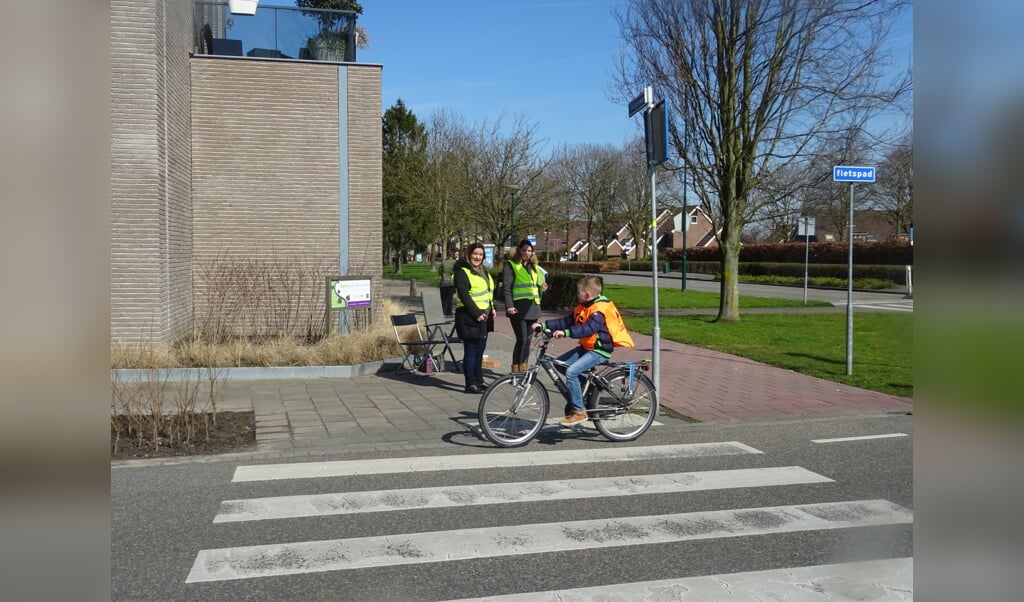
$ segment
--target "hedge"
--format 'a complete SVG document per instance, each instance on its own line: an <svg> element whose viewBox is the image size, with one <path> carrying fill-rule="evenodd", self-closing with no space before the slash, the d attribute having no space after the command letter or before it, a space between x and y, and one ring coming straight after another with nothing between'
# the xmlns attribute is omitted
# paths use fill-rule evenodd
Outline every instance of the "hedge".
<svg viewBox="0 0 1024 602"><path fill-rule="evenodd" d="M739 264L739 275L744 276L779 276L803 278L805 265L800 263L745 262ZM889 281L897 285L906 285L906 266L880 265L858 265L854 264L854 279L873 279ZM808 264L807 269L808 277L826 277L846 279L848 274L848 264ZM688 274L705 274L720 277L720 261L690 261L688 255L687 268ZM651 272L650 261L640 262L633 261L628 267L631 272ZM669 261L669 272L677 274L682 270L681 261ZM663 271L663 267L659 265L659 273ZM622 269L627 270L625 261Z"/></svg>
<svg viewBox="0 0 1024 602"><path fill-rule="evenodd" d="M849 248L846 242L813 242L808 245L801 242L789 243L756 244L742 245L740 253L739 262L786 263L795 263L804 264L806 252L810 264L847 264ZM853 264L876 265L897 265L904 266L913 264L913 247L906 241L894 239L882 242L853 242ZM695 248L687 250L688 263L701 261L720 262L720 252L718 248ZM659 252L659 260L663 257L671 261L681 261L682 249L667 249Z"/></svg>

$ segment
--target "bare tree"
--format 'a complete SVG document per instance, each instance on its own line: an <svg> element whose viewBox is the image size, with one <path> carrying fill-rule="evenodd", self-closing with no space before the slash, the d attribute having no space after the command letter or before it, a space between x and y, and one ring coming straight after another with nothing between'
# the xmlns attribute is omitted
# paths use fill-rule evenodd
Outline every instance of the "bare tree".
<svg viewBox="0 0 1024 602"><path fill-rule="evenodd" d="M621 167L622 184L620 190L623 209L623 219L634 239L634 244L637 251L636 258L643 259L650 255L651 189L644 139L637 138L627 144L624 149Z"/></svg>
<svg viewBox="0 0 1024 602"><path fill-rule="evenodd" d="M887 214L889 220L897 234L907 234L913 219L913 145L911 135L907 135L900 144L891 149L880 165L877 181L871 188L872 197L876 206Z"/></svg>
<svg viewBox="0 0 1024 602"><path fill-rule="evenodd" d="M431 114L428 127L427 162L427 176L424 183L426 195L437 224L437 239L442 243L442 254L446 254L452 241L462 247L462 234L471 229L472 224L468 219L470 204L465 166L467 162L470 134L460 118L447 110L443 109Z"/></svg>
<svg viewBox="0 0 1024 602"><path fill-rule="evenodd" d="M552 166L564 197L569 200L574 208L572 212L586 224L586 237L592 248L597 250L596 255L603 257L610 238L621 225L621 213L617 201L621 184L620 173L621 151L610 146L583 144L570 147L564 147L557 152ZM590 258L596 258L593 250Z"/></svg>
<svg viewBox="0 0 1024 602"><path fill-rule="evenodd" d="M629 53L623 57L619 74L620 98L630 98L647 83L671 103L670 139L680 161L694 179L694 188L721 233L721 297L717 321L739 321L738 264L742 231L757 209L751 206L751 192L758 189L767 174L803 157L809 142L867 119L888 108L909 90L909 72L893 78L885 43L895 17L908 3L904 0L676 0L629 0L626 9L616 14Z"/></svg>
<svg viewBox="0 0 1024 602"><path fill-rule="evenodd" d="M627 226L634 237L638 252L637 257L643 259L650 255L651 194L650 175L648 168L644 138L636 138L625 145L620 154L620 174L621 182L618 188L621 214L621 221ZM666 208L683 206L681 171L668 165L665 169L656 169L655 178L657 190L657 213Z"/></svg>
<svg viewBox="0 0 1024 602"><path fill-rule="evenodd" d="M753 226L751 235L762 242L790 242L796 237L797 231L796 225L805 208L803 189L801 185L807 175L805 170L783 169L774 173L771 178L766 178L758 189L751 192L752 203L757 209L751 221Z"/></svg>
<svg viewBox="0 0 1024 602"><path fill-rule="evenodd" d="M825 140L824 146L816 147L814 154L805 164L800 188L803 199L803 209L806 213L818 217L818 226L825 226L835 231L839 241L846 241L849 237L849 226L850 203L849 184L837 183L831 179L832 167L838 165L861 164L857 162L869 156L871 144L863 129L851 126L842 136ZM862 187L854 193L859 193L863 198L866 190Z"/></svg>
<svg viewBox="0 0 1024 602"><path fill-rule="evenodd" d="M535 184L544 167L540 154L542 141L537 136L538 125L529 123L521 116L514 119L508 129L503 126L504 118L503 114L492 122L486 121L479 125L468 142L469 150L465 155L463 164L470 202L468 214L487 238L500 245L513 234L512 189L516 191L516 209L517 233L521 215L528 215L527 205L531 202L536 191Z"/></svg>

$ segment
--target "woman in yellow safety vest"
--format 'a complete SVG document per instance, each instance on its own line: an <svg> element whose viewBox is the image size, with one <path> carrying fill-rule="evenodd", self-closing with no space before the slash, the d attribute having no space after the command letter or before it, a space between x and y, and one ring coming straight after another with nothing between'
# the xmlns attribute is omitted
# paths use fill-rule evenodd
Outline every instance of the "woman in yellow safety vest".
<svg viewBox="0 0 1024 602"><path fill-rule="evenodd" d="M458 337L463 340L464 353L462 361L466 392L476 394L483 392L482 362L488 334L493 328L495 313L493 300L494 288L493 279L483 266L484 246L480 243L473 243L466 248L466 260L459 260L454 271L454 280L456 292L455 326Z"/></svg>
<svg viewBox="0 0 1024 602"><path fill-rule="evenodd" d="M521 372L528 370L529 354L529 339L532 326L541 316L541 295L547 288L543 271L538 267L533 245L528 239L523 239L504 265L502 282L503 298L508 316L515 336L515 343L512 356L512 372Z"/></svg>

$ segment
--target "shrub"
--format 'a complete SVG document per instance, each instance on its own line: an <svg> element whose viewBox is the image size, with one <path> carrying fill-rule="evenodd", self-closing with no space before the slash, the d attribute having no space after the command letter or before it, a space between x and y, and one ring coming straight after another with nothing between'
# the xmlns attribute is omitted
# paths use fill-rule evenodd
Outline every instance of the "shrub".
<svg viewBox="0 0 1024 602"><path fill-rule="evenodd" d="M742 245L739 262L803 263L807 252L809 263L826 264L848 264L848 245L844 242L813 242L808 245L802 242L787 243L753 244ZM880 242L854 242L853 249L854 264L895 265L913 265L913 248L908 241L892 239ZM720 261L720 252L718 248L705 248L687 249L687 261L703 261L716 262ZM666 249L663 254L671 261L681 261L682 249Z"/></svg>

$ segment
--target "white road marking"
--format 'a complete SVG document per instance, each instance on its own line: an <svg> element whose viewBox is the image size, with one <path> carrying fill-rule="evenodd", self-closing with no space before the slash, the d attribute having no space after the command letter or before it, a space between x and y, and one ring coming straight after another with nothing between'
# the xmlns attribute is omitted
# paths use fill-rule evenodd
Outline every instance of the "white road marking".
<svg viewBox="0 0 1024 602"><path fill-rule="evenodd" d="M549 416L545 422L542 432L544 431L579 428L584 428L596 430L593 421L588 420L569 427L561 426L560 421L564 418L561 416ZM471 424L468 429L475 434L480 434L481 430L478 424ZM651 427L663 426L665 424L655 420L651 423Z"/></svg>
<svg viewBox="0 0 1024 602"><path fill-rule="evenodd" d="M753 508L541 524L506 526L344 539L283 543L203 550L198 553L185 583L192 583L448 561L492 557L730 537L739 537L778 533L912 523L912 511L885 500L864 500L829 503Z"/></svg>
<svg viewBox="0 0 1024 602"><path fill-rule="evenodd" d="M699 457L746 454L759 454L763 452L739 442L721 442L641 447L613 447L587 450L522 452L515 451L455 456L431 456L370 460L315 462L241 466L236 468L232 482L240 482L415 472L556 465L618 461L637 461L668 458Z"/></svg>
<svg viewBox="0 0 1024 602"><path fill-rule="evenodd" d="M824 439L819 439L811 440L811 442L818 443L827 443L840 442L855 441L887 438L904 437L909 436L904 433L891 433L889 434L871 435Z"/></svg>
<svg viewBox="0 0 1024 602"><path fill-rule="evenodd" d="M693 491L834 482L828 478L797 466L690 472L681 473L549 481L488 484L310 495L302 495L229 500L222 502L214 523L235 522L419 509L589 498L688 492Z"/></svg>
<svg viewBox="0 0 1024 602"><path fill-rule="evenodd" d="M895 311L913 313L913 301L907 301L886 302L874 301L854 301L853 305L855 309L861 309L883 311ZM844 308L848 305L844 302L837 302L832 305L838 307Z"/></svg>
<svg viewBox="0 0 1024 602"><path fill-rule="evenodd" d="M724 600L731 602L762 602L766 600L871 600L875 602L905 602L913 600L913 558L899 558L790 568L618 584L613 585L455 600L448 602L560 602L590 600L628 600L640 602L663 600L701 601Z"/></svg>

